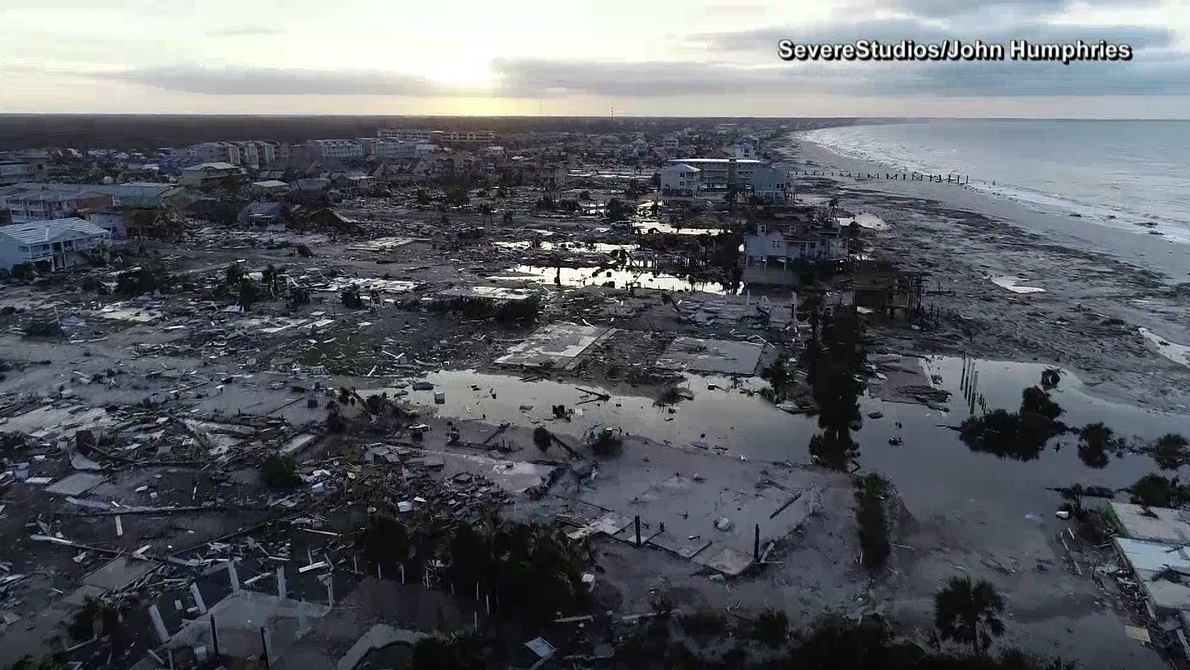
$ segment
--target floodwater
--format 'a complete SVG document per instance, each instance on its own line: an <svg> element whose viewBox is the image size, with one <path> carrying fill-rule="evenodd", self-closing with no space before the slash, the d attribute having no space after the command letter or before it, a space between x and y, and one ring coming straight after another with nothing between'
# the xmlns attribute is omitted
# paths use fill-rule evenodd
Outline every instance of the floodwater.
<svg viewBox="0 0 1190 670"><path fill-rule="evenodd" d="M882 218L875 214L871 213L861 213L851 217L838 217L837 221L840 226L848 226L853 222L859 225L861 228L873 230L887 230L889 226Z"/></svg>
<svg viewBox="0 0 1190 670"><path fill-rule="evenodd" d="M656 272L646 269L612 269L594 266L573 268L569 267L544 267L521 265L509 270L507 274L489 277L496 280L522 280L545 284L559 284L563 286L602 286L611 284L615 288L628 288L630 284L642 288L672 291L693 291L725 295L728 291L722 284L715 282L696 282L671 274Z"/></svg>
<svg viewBox="0 0 1190 670"><path fill-rule="evenodd" d="M1136 455L1111 456L1106 468L1093 469L1078 459L1076 435L1062 435L1050 441L1034 460L1022 461L970 450L952 429L970 415L960 387L962 358L933 356L925 361L927 376L939 375L937 386L953 393L946 413L915 404L900 404L869 397L860 398L864 426L853 434L860 447L858 462L863 471L876 471L891 479L915 516L948 515L972 507L1003 521L997 532L1037 530L1023 515L1036 514L1053 524L1052 511L1061 499L1046 487L1081 484L1123 488L1156 469L1148 457ZM746 395L725 377L688 375L684 384L695 396L670 408L654 405L652 398L612 393L611 401L581 403L591 397L578 389L605 390L593 383L562 383L546 380L527 382L516 376L445 370L426 376L445 397L444 405L434 405L432 391L409 391L408 399L441 415L526 426L543 423L558 432L577 436L596 424L620 426L628 433L670 445L711 449L731 458L809 463L808 441L818 430L815 418L784 413L758 395ZM1059 419L1072 427L1102 421L1121 436L1151 440L1167 432L1184 432L1190 417L1160 414L1095 398L1072 373L1063 372L1061 382L1050 394L1065 411ZM978 391L989 410L1000 408L1016 411L1024 388L1038 384L1045 365L977 360L973 368L979 372ZM579 411L570 423L554 421L549 408L558 403ZM754 378L740 381L744 388L759 390L765 382ZM891 447L888 439L899 436L903 444ZM868 413L883 412L881 419L870 419Z"/></svg>
<svg viewBox="0 0 1190 670"><path fill-rule="evenodd" d="M562 242L558 243L542 240L535 246L530 241L524 240L516 241L498 241L493 243L497 248L520 251L534 249L542 251L568 250L580 253L593 253L608 254L619 251L633 252L640 248L635 244L617 244L597 242L586 244L579 242Z"/></svg>
<svg viewBox="0 0 1190 670"><path fill-rule="evenodd" d="M1190 366L1190 345L1179 344L1168 340L1160 336L1146 328L1142 327L1137 330L1144 338L1151 342L1159 353L1163 356L1176 363L1186 366Z"/></svg>
<svg viewBox="0 0 1190 670"><path fill-rule="evenodd" d="M1020 283L1026 280L1016 276L998 276L991 279L992 283L1013 293L1024 294L1038 293L1045 292L1045 288L1021 285Z"/></svg>
<svg viewBox="0 0 1190 670"><path fill-rule="evenodd" d="M698 228L684 227L678 228L672 225L655 220L634 220L630 222L636 228L638 233L646 234L659 233L668 233L690 235L716 235L724 231L718 228Z"/></svg>

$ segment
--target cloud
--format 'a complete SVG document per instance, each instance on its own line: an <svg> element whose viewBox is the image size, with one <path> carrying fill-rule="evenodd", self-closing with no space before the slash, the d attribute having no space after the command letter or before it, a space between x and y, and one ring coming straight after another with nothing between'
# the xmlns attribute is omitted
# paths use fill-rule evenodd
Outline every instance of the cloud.
<svg viewBox="0 0 1190 670"><path fill-rule="evenodd" d="M209 37L267 37L285 35L284 31L263 27L241 27L239 28L225 28L209 30L206 34Z"/></svg>
<svg viewBox="0 0 1190 670"><path fill-rule="evenodd" d="M124 81L167 90L215 95L370 95L417 96L469 95L477 92L445 84L415 75L365 70L320 70L248 67L226 68L212 68L197 66L173 66L171 67L143 68L92 74L97 77Z"/></svg>
<svg viewBox="0 0 1190 670"><path fill-rule="evenodd" d="M1072 96L1128 95L1190 95L1190 60L1171 53L1141 62L1075 62L1068 66L1057 62L945 62L824 64L820 63L784 63L776 67L747 67L679 62L602 63L570 61L498 61L495 68L503 80L497 94L508 97L552 97L573 95L639 98L714 95L785 94L811 93L862 96L946 95L968 97L1067 95Z"/></svg>
<svg viewBox="0 0 1190 670"><path fill-rule="evenodd" d="M1090 43L1104 38L1110 42L1130 44L1135 49L1170 47L1175 38L1173 31L1164 27L1122 25L1118 26L1085 26L1073 24L1049 24L1038 20L944 28L913 18L902 17L794 28L767 28L743 31L702 34L700 38L713 51L735 52L756 50L768 54L775 53L777 41L784 39L810 43L851 43L862 38L894 43L901 40L938 41L950 38L971 41L978 39L1007 45L1013 38L1038 42L1073 42L1081 39Z"/></svg>
<svg viewBox="0 0 1190 670"><path fill-rule="evenodd" d="M848 44L864 38L891 44L910 39L919 43L958 39L968 44L976 39L1008 48L1012 40L1019 39L1035 43L1107 42L1129 44L1135 49L1132 62L1075 62L1068 66L1047 62L883 62L836 64L832 71L839 76L827 86L832 92L868 95L926 94L974 96L1093 95L1172 95L1190 92L1190 54L1177 52L1175 35L1169 28L1131 25L1091 26L1072 24L1049 24L1040 17L1023 21L953 23L951 28L909 16L794 28L769 28L699 35L711 53L738 60L751 53L753 62L763 63L775 57L777 41L787 38L802 43ZM817 63L788 63L792 82L811 87L822 80L820 69L808 67ZM907 0L927 9L933 0Z"/></svg>
<svg viewBox="0 0 1190 670"><path fill-rule="evenodd" d="M1035 17L1059 13L1075 5L1083 5L1092 8L1105 7L1109 8L1121 6L1118 0L1038 0L885 0L884 6L889 9L918 17L940 19L948 19L974 13L1004 15L1025 14ZM1132 8L1154 7L1159 5L1162 0L1129 0L1128 6Z"/></svg>
<svg viewBox="0 0 1190 670"><path fill-rule="evenodd" d="M501 59L493 62L493 69L499 76L502 83L497 93L509 97L550 97L562 95L584 95L622 97L654 97L705 94L743 94L760 90L790 90L794 75L786 68L777 65L768 67L748 68L727 65L689 62L612 62L560 61L533 59L513 60Z"/></svg>

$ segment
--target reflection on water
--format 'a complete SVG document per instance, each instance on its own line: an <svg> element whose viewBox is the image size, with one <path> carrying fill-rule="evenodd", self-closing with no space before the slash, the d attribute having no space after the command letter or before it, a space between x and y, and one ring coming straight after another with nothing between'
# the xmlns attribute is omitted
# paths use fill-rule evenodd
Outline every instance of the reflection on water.
<svg viewBox="0 0 1190 670"><path fill-rule="evenodd" d="M1092 469L1081 460L1077 434L1063 434L1054 438L1027 462L970 450L961 440L956 428L972 413L962 392L963 360L957 357L931 357L925 360L927 377L936 377L935 385L952 393L946 413L919 405L888 402L862 396L863 427L853 434L861 447L860 464L864 471L877 471L892 481L915 516L953 515L974 505L1001 522L994 532L1036 532L1036 528L1019 522L1025 513L1043 512L1058 499L1047 487L1081 485L1125 488L1153 469L1150 458L1125 452ZM735 458L809 464L809 440L818 430L815 418L786 414L759 396L732 389L730 379L689 375L686 385L695 396L671 409L655 405L652 397L611 393L611 400L594 402L574 385L547 380L527 382L515 376L446 370L426 377L445 393L445 404L434 406L433 391L411 391L407 397L417 405L444 416L472 418L532 427L542 423L562 434L577 436L596 424L621 426L626 432L669 445L707 449ZM1048 394L1063 409L1062 422L1076 428L1100 422L1112 429L1116 441L1105 441L1104 454L1115 454L1121 438L1136 436L1148 441L1190 425L1190 417L1161 414L1092 397L1073 373L1063 372L1061 383ZM1036 385L1046 367L1039 364L975 360L979 376L979 389L988 409L1020 410L1023 389ZM553 420L550 408L558 403L577 410L571 423ZM760 379L742 382L755 392L764 386ZM592 390L598 385L585 381L579 385Z"/></svg>
<svg viewBox="0 0 1190 670"><path fill-rule="evenodd" d="M593 266L573 268L569 267L545 267L522 265L511 269L508 274L494 276L490 279L503 280L523 280L546 284L554 284L564 286L610 286L614 288L627 288L631 285L643 288L673 291L693 291L718 294L725 294L728 290L719 282L697 282L674 275L646 269L614 269Z"/></svg>

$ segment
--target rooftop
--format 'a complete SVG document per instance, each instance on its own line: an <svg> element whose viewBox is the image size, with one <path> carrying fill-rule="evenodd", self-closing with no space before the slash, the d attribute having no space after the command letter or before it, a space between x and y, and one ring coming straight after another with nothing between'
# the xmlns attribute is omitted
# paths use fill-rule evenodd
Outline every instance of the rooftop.
<svg viewBox="0 0 1190 670"><path fill-rule="evenodd" d="M65 218L60 219L0 226L0 235L7 236L23 244L33 244L49 241L69 232L76 232L86 235L110 237L109 232L80 218Z"/></svg>
<svg viewBox="0 0 1190 670"><path fill-rule="evenodd" d="M238 166L225 162L214 162L212 163L204 163L188 167L182 169L183 172L187 171L212 170L234 170L238 169Z"/></svg>
<svg viewBox="0 0 1190 670"><path fill-rule="evenodd" d="M1112 502L1109 506L1109 511L1124 535L1129 538L1140 540L1146 540L1183 545L1190 544L1190 512L1166 508L1146 507L1136 504Z"/></svg>
<svg viewBox="0 0 1190 670"><path fill-rule="evenodd" d="M691 165L726 165L730 163L734 163L738 165L758 165L767 164L767 161L755 159L717 158L683 158L679 159L672 159L668 163L681 163Z"/></svg>

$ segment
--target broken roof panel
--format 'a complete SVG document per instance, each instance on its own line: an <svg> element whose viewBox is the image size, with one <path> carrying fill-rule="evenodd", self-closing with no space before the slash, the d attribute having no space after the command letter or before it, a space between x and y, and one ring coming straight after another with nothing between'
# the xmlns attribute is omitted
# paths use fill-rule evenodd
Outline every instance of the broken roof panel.
<svg viewBox="0 0 1190 670"><path fill-rule="evenodd" d="M755 375L765 345L747 342L679 337L674 340L666 351L656 362L659 367L670 369L729 374Z"/></svg>

